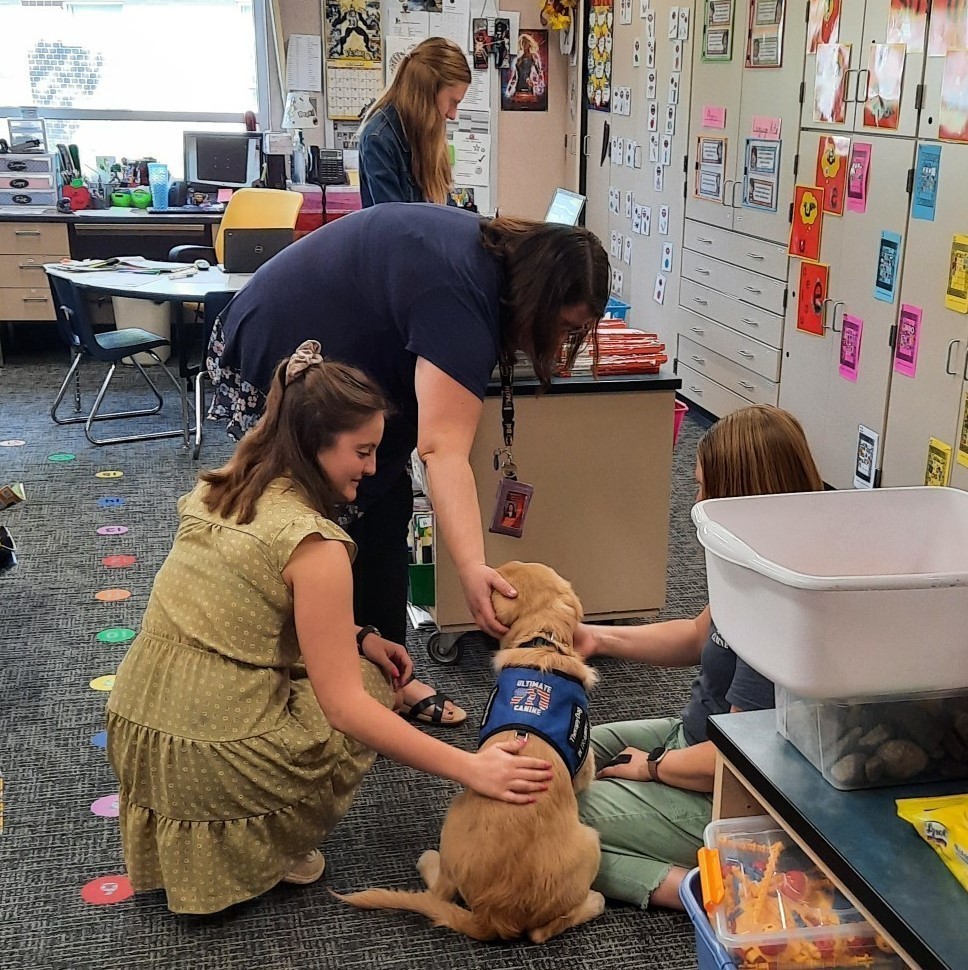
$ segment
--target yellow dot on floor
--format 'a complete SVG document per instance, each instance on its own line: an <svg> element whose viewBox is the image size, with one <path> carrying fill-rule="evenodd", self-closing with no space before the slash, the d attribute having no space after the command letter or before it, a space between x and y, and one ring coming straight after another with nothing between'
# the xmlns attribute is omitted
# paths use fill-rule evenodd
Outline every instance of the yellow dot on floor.
<svg viewBox="0 0 968 970"><path fill-rule="evenodd" d="M91 680L89 686L96 691L110 692L113 689L115 681L115 675L104 675Z"/></svg>
<svg viewBox="0 0 968 970"><path fill-rule="evenodd" d="M122 478L124 474L123 471L117 470L103 470L95 473L95 477L102 479L117 479Z"/></svg>

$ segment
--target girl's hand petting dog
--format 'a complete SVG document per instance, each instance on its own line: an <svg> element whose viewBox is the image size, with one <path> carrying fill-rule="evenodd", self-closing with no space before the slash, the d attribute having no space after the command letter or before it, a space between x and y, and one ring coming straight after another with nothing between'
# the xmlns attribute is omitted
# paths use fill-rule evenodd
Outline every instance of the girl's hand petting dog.
<svg viewBox="0 0 968 970"><path fill-rule="evenodd" d="M543 759L522 756L517 753L529 741L527 734L484 747L471 756L471 775L463 782L480 795L517 804L530 804L536 801L537 794L547 790L553 776L552 765Z"/></svg>
<svg viewBox="0 0 968 970"><path fill-rule="evenodd" d="M597 772L596 779L615 778L638 781L650 781L647 760L647 753L629 746Z"/></svg>

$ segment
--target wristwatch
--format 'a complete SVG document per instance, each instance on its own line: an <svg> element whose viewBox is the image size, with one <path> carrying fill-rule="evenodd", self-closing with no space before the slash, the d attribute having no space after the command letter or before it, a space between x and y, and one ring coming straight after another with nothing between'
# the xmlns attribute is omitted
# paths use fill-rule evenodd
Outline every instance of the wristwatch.
<svg viewBox="0 0 968 970"><path fill-rule="evenodd" d="M358 651L362 657L363 653L363 645L365 638L371 634L382 636L377 628L372 625L365 625L356 633L356 639Z"/></svg>
<svg viewBox="0 0 968 970"><path fill-rule="evenodd" d="M669 751L664 747L660 746L651 750L647 757L647 763L650 779L654 782L661 782L658 773L658 766Z"/></svg>

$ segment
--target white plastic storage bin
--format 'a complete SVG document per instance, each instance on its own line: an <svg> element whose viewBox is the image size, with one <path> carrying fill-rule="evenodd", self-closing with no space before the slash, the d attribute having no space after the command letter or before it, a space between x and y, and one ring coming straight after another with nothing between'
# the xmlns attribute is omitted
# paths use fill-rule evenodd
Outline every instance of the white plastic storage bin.
<svg viewBox="0 0 968 970"><path fill-rule="evenodd" d="M835 788L847 790L962 778L968 778L968 690L916 695L873 697L829 701L800 697L780 687L776 691L777 730L794 745Z"/></svg>
<svg viewBox="0 0 968 970"><path fill-rule="evenodd" d="M801 696L825 698L924 692L968 688L968 493L950 488L908 488L817 492L705 500L693 507L692 517L705 552L711 613L719 630L735 652L765 677Z"/></svg>
<svg viewBox="0 0 968 970"><path fill-rule="evenodd" d="M170 308L168 303L157 303L147 300L124 297L112 297L113 309L117 330L139 328L169 340L171 339ZM156 360L146 353L135 354L137 361L143 366L156 365ZM170 357L170 347L161 346L154 351L163 363ZM133 357L122 358L122 363L133 366Z"/></svg>
<svg viewBox="0 0 968 970"><path fill-rule="evenodd" d="M892 948L814 865L770 816L711 821L704 833L704 845L718 854L723 886L723 898L707 900L709 917L717 938L737 967L782 970L860 967L901 970L903 964Z"/></svg>

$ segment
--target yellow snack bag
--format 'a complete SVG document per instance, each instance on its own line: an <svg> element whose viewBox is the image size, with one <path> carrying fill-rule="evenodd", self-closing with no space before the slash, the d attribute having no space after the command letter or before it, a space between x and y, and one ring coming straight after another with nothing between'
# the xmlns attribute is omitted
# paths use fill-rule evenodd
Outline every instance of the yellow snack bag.
<svg viewBox="0 0 968 970"><path fill-rule="evenodd" d="M898 816L912 824L926 842L933 847L964 888L968 891L968 794L896 800Z"/></svg>

